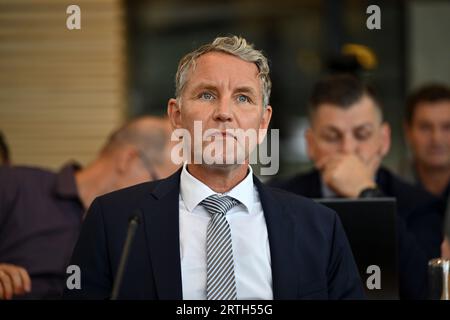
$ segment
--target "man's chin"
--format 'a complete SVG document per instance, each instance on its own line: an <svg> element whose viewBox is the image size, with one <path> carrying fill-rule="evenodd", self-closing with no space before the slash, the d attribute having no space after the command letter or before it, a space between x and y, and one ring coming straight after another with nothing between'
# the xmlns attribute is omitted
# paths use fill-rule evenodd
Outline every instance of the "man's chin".
<svg viewBox="0 0 450 320"><path fill-rule="evenodd" d="M239 160L236 156L232 156L228 155L228 157L224 155L224 156L219 157L215 158L204 158L203 161L202 165L207 166L219 168L228 169L235 168L246 164L245 158Z"/></svg>

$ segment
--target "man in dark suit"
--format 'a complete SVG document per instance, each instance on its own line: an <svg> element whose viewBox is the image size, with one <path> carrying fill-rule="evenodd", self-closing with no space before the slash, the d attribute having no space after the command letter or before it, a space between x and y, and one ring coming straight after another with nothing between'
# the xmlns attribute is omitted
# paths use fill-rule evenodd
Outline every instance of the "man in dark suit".
<svg viewBox="0 0 450 320"><path fill-rule="evenodd" d="M404 182L386 169L380 166L382 159L390 149L390 127L383 120L381 107L372 88L352 75L334 75L322 79L314 88L310 99L309 112L310 127L306 133L309 155L316 168L307 174L299 174L282 182L274 180L270 184L300 195L312 198L343 197L351 198L387 196L397 198L400 265L400 297L417 299L426 297L427 261L438 256L442 237L441 232L442 220L437 201L431 196L417 188Z"/></svg>
<svg viewBox="0 0 450 320"><path fill-rule="evenodd" d="M249 162L249 154L264 138L271 117L269 68L265 56L241 38L235 36L219 38L187 55L180 61L176 78L176 99L169 99L168 111L173 127L183 134L184 141L188 146L183 154L186 160L182 169L167 179L135 186L97 198L90 208L72 258L72 264L79 265L81 272L81 289L66 290L66 297L109 299L117 271L130 215L138 208L142 220L131 248L119 295L123 299L301 299L354 299L363 297L362 286L347 239L336 213L305 198L265 186L253 174ZM254 131L256 141L244 140L235 132L240 129Z"/></svg>

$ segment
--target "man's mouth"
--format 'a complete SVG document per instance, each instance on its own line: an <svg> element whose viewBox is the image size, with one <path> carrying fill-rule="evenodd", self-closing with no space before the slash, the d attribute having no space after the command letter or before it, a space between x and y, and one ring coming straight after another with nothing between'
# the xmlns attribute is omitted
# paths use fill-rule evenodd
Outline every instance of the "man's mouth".
<svg viewBox="0 0 450 320"><path fill-rule="evenodd" d="M432 148L428 148L427 153L434 155L436 155L443 154L448 152L446 148L440 147L430 147Z"/></svg>
<svg viewBox="0 0 450 320"><path fill-rule="evenodd" d="M213 137L215 139L225 139L229 138L234 139L236 140L236 136L230 132L226 131L218 131L213 133L209 135L208 134L208 138Z"/></svg>

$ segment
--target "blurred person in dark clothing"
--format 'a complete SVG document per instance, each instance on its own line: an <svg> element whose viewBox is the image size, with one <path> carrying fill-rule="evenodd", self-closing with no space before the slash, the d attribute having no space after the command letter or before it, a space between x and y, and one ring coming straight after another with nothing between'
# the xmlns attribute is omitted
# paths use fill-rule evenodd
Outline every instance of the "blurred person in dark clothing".
<svg viewBox="0 0 450 320"><path fill-rule="evenodd" d="M381 107L373 90L356 77L349 75L333 75L323 79L315 86L310 100L309 111L310 128L306 132L308 147L308 153L316 168L309 173L297 175L287 180L281 181L274 180L270 184L294 193L313 198L324 198L341 197L350 198L387 196L396 198L398 211L397 221L399 241L400 283L400 298L417 299L425 298L427 286L427 261L440 255L442 218L438 210L436 199L423 191L401 180L381 165L382 158L388 153L390 146L390 127L383 119Z"/></svg>
<svg viewBox="0 0 450 320"><path fill-rule="evenodd" d="M409 181L417 185L439 198L441 210L443 212L448 211L448 201L450 194L450 88L443 84L438 83L425 85L417 89L408 97L406 106L405 119L405 135L411 151L412 159L407 165L402 166L401 171L403 176ZM442 256L448 256L449 245L447 238L442 244Z"/></svg>
<svg viewBox="0 0 450 320"><path fill-rule="evenodd" d="M10 163L10 158L9 149L5 138L2 132L0 130L0 166L3 165L9 165Z"/></svg>
<svg viewBox="0 0 450 320"><path fill-rule="evenodd" d="M126 124L113 133L95 160L83 169L76 163L67 164L57 173L37 168L23 167L0 167L0 299L9 299L13 298L32 299L59 298L62 294L67 265L77 238L85 212L95 197L112 191L143 182L160 179L172 174L177 168L169 159L171 126L166 119L151 117L141 117Z"/></svg>
<svg viewBox="0 0 450 320"><path fill-rule="evenodd" d="M441 84L430 84L419 88L410 95L407 100L405 116L405 133L412 155L411 163L402 167L402 175L409 181L420 186L432 194L440 198L442 205L442 210L445 211L450 188L450 88Z"/></svg>

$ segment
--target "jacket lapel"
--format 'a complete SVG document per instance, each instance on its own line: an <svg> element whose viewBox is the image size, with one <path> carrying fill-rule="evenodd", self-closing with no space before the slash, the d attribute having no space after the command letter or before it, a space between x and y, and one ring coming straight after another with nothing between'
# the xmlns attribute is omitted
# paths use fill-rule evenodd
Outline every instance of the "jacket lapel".
<svg viewBox="0 0 450 320"><path fill-rule="evenodd" d="M298 291L298 281L300 270L296 269L295 265L295 222L291 215L286 210L283 204L274 197L269 187L263 185L255 175L254 182L257 187L264 212L268 233L270 247L272 272L273 288L274 299L296 299Z"/></svg>
<svg viewBox="0 0 450 320"><path fill-rule="evenodd" d="M150 197L142 206L147 245L151 260L158 299L182 300L182 286L179 237L179 184L181 169L177 173L159 183L152 192ZM263 185L255 175L254 182L258 190L266 221L270 246L274 299L297 299L299 274L301 271L295 268L295 226L294 219L286 210L283 204L277 200L267 186Z"/></svg>
<svg viewBox="0 0 450 320"><path fill-rule="evenodd" d="M153 269L155 285L158 299L182 300L182 288L180 254L179 233L179 184L181 169L174 174L165 180L160 181L152 192L150 197L142 206L147 244Z"/></svg>

